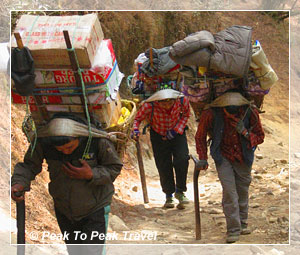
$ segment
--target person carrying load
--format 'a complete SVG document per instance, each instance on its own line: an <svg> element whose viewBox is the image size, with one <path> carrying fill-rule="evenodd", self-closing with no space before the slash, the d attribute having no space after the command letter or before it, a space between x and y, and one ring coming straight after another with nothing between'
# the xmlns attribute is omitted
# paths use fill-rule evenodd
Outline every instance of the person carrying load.
<svg viewBox="0 0 300 255"><path fill-rule="evenodd" d="M156 165L159 173L161 186L163 191L166 195L166 201L164 205L165 208L175 208L175 203L173 199L173 194L175 191L175 198L179 200L178 209L184 209L184 204L189 203L184 193L187 190L186 183L188 169L189 153L186 136L187 122L190 116L190 108L188 99L181 93L172 89L165 89L157 92L144 101L137 113L134 121L132 135L136 140L140 134L139 128L140 124L143 120L147 120L150 126L150 137ZM174 169L176 177L174 181Z"/></svg>
<svg viewBox="0 0 300 255"><path fill-rule="evenodd" d="M197 131L195 137L197 151L199 158L198 170L205 170L208 168L207 155L207 136L209 135L211 142L210 149L211 155L214 160L223 191L222 204L226 220L227 230L227 243L233 243L239 240L240 234L250 234L251 232L247 225L248 213L249 188L251 181L251 172L256 146L264 142L264 132L261 123L258 111L251 103L238 92L227 92L214 100L211 104L208 105L201 115Z"/></svg>
<svg viewBox="0 0 300 255"><path fill-rule="evenodd" d="M101 254L102 249L102 245L88 245L91 244L104 244L107 227L108 214L110 210L110 205L114 191L114 187L113 182L120 173L122 164L112 142L108 139L109 135L102 131L93 128L89 148L86 150L89 133L86 122L77 116L66 113L54 115L47 125L38 131L38 136L36 146L33 151L28 150L24 158L24 162L16 164L11 181L11 193L12 199L18 202L24 200L24 195L17 197L16 192L30 191L30 182L35 179L35 176L41 172L43 160L46 159L50 175L49 192L53 198L56 217L62 234L67 237L65 240L69 254ZM86 235L87 239L81 240L78 233ZM71 244L83 244L83 246L74 246Z"/></svg>

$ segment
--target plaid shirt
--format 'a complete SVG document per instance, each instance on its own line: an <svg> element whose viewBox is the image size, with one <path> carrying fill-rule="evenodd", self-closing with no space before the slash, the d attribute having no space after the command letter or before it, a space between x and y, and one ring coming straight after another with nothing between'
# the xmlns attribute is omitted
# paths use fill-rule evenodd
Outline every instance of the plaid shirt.
<svg viewBox="0 0 300 255"><path fill-rule="evenodd" d="M240 141L241 137L237 132L235 128L236 120L234 120L229 116L224 113L224 124L223 137L221 143L221 151L222 155L232 162L237 161L241 163L243 162L242 146ZM213 116L213 112L211 108L202 112L195 138L197 152L199 156L199 159L207 159L207 135L210 130L212 130ZM263 131L258 111L254 108L254 115L252 111L250 119L250 125L253 129L249 132L249 136L248 138L249 142L248 147L253 148L259 144L263 143L264 139L264 131ZM244 114L244 110L241 110L239 114L240 119Z"/></svg>
<svg viewBox="0 0 300 255"><path fill-rule="evenodd" d="M190 117L190 108L188 99L184 97L182 104L180 98L176 99L176 100L173 106L169 111L159 106L158 102L153 102L153 108L151 103L144 103L138 111L135 118L133 125L134 129L139 129L140 124L143 120L147 120L150 125L154 131L163 136L166 136L167 131L172 129L178 133L183 134L185 128L189 117ZM151 119L152 111L153 111L152 121Z"/></svg>

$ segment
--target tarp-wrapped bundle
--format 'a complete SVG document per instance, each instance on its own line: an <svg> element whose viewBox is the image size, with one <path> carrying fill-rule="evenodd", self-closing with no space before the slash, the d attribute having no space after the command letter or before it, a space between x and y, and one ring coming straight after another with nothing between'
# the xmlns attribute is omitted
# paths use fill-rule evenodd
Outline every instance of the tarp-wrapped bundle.
<svg viewBox="0 0 300 255"><path fill-rule="evenodd" d="M42 125L44 120L39 112L39 106L37 106L34 97L39 97L44 107L51 117L55 112L70 112L80 115L84 115L84 107L82 107L82 87L76 81L74 72L71 67L69 55L63 33L63 30L67 30L78 61L80 75L84 84L88 109L97 122L101 124L102 128L106 128L117 122L121 111L121 101L118 93L119 87L124 76L119 70L112 44L111 39L103 39L103 34L100 23L96 14L88 14L81 16L41 16L23 15L18 22L15 31L19 33L25 46L29 48L34 60L35 70L35 86L29 99L30 109L33 117L37 125ZM12 89L12 96L13 102L22 104L26 103L26 97L17 93L13 84ZM16 41L12 40L12 47L16 47Z"/></svg>
<svg viewBox="0 0 300 255"><path fill-rule="evenodd" d="M254 100L257 106L261 107L263 101L264 95L268 94L271 87L278 79L276 74L270 65L258 40L252 46L252 28L247 26L232 26L213 35L207 31L201 31L192 34L180 41L174 43L170 49L170 57L177 63L181 65L179 72L183 75L182 91L189 99L198 118L204 106L227 91L234 89L239 90L245 94L250 100Z"/></svg>

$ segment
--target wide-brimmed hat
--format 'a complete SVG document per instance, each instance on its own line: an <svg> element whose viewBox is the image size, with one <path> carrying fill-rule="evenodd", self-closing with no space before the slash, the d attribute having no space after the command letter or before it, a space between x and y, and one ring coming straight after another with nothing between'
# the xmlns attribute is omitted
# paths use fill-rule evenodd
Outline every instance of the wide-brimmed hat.
<svg viewBox="0 0 300 255"><path fill-rule="evenodd" d="M152 96L142 102L147 102L160 101L168 99L177 99L185 96L184 95L184 94L178 91L171 89L163 89L153 94Z"/></svg>

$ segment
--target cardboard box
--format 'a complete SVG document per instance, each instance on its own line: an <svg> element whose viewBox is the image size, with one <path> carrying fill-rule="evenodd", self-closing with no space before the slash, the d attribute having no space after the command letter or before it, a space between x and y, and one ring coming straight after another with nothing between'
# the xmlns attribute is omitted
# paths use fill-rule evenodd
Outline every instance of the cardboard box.
<svg viewBox="0 0 300 255"><path fill-rule="evenodd" d="M117 92L124 76L119 70L112 45L111 39L106 39L101 42L95 60L91 69L84 69L82 74L88 94L87 96L89 104L104 104L108 100L115 100L117 96ZM65 70L36 70L35 74L37 75L35 81L36 85L34 91L35 96L41 95L44 104L81 104L78 87L76 86L74 72L71 70L67 69ZM22 97L14 92L14 83L12 80L12 95L13 103L20 104L26 104L26 97ZM34 99L30 97L29 103L34 105ZM70 94L66 96L66 92Z"/></svg>
<svg viewBox="0 0 300 255"><path fill-rule="evenodd" d="M31 51L31 53L35 62L35 68L52 69L57 69L66 68L71 69L71 65L66 45L63 34L64 29L68 31L73 48L75 48L78 60L81 68L90 68L92 64L98 48L103 38L103 33L97 14L89 14L80 16L76 15L72 16L45 16L23 15L21 17L18 21L14 32L20 33L24 46L27 46ZM12 37L12 47L17 47L16 41L14 37Z"/></svg>
<svg viewBox="0 0 300 255"><path fill-rule="evenodd" d="M116 60L115 54L113 48L111 39L105 39L101 41L99 48L98 46L96 55L90 69L84 69L82 73L83 80L86 85L91 85L104 83L105 81L109 79L117 65ZM35 76L36 74L35 83L37 88L62 87L70 87L76 85L74 73L71 69L55 69L49 70L39 69L35 69Z"/></svg>
<svg viewBox="0 0 300 255"><path fill-rule="evenodd" d="M118 120L121 115L121 98L118 92L116 100L109 101L105 104L96 105L92 106L89 106L89 113L94 116L95 120L101 123L102 128L106 128L112 125L112 124L116 124ZM46 109L50 117L54 114L58 112L68 112L73 113L82 117L86 117L84 111L86 110L80 105L70 105L54 104L52 105L45 105ZM30 107L31 115L35 123L35 125L39 126L44 125L45 121L42 118L41 114L40 114L37 106L31 103Z"/></svg>

